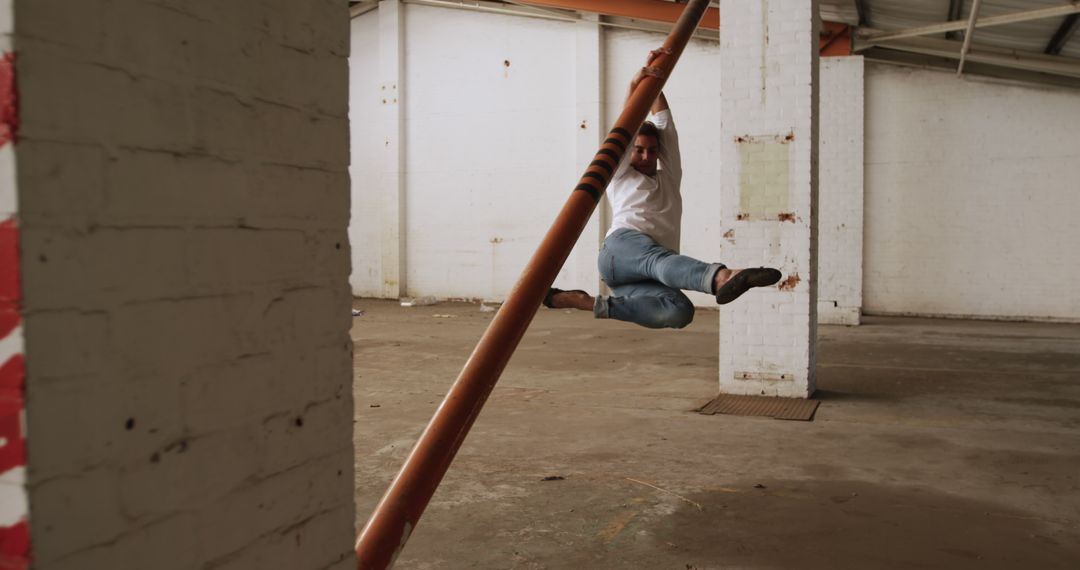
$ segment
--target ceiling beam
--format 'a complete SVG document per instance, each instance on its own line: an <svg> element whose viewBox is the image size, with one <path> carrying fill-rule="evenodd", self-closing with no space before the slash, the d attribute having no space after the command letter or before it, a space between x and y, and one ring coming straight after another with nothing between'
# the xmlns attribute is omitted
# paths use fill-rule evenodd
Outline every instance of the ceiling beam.
<svg viewBox="0 0 1080 570"><path fill-rule="evenodd" d="M685 5L661 0L514 0L515 4L520 4L580 11L596 13L605 15L672 23L676 22L685 9ZM705 15L699 28L719 30L719 9L710 7L706 11Z"/></svg>
<svg viewBox="0 0 1080 570"><path fill-rule="evenodd" d="M981 7L981 0L973 0L973 3L969 20L964 36L963 45L960 54L959 62L957 70L957 76L962 74L965 61L973 40L976 21Z"/></svg>
<svg viewBox="0 0 1080 570"><path fill-rule="evenodd" d="M560 12L540 9L517 2L485 2L477 1L468 4L455 0L400 0L408 4L461 10L477 12L525 17L567 22L577 22L581 19L572 12Z"/></svg>
<svg viewBox="0 0 1080 570"><path fill-rule="evenodd" d="M855 6L858 17L858 25L861 27L870 26L870 14L869 9L865 0L855 0Z"/></svg>
<svg viewBox="0 0 1080 570"><path fill-rule="evenodd" d="M950 0L948 15L946 21L956 21L962 19L963 7L966 0ZM946 32L945 39L956 40L961 39L958 31L952 31L950 32Z"/></svg>
<svg viewBox="0 0 1080 570"><path fill-rule="evenodd" d="M498 2L478 0L470 0L470 3L465 3L460 0L400 0L404 3L441 8L533 18L565 22L576 22L589 21L604 27L626 29L649 32L668 33L671 27L661 23L646 20L613 16L603 18L598 21L584 20L577 12L542 8L530 5L527 0L519 0ZM699 28L693 34L693 38L711 41L719 41L719 30L704 30Z"/></svg>
<svg viewBox="0 0 1080 570"><path fill-rule="evenodd" d="M965 75L969 77L976 75L989 78L1074 89L1080 91L1080 78L1024 70L977 63L969 60L965 68ZM869 61L913 67L923 69L938 69L951 72L955 70L955 59L945 58L879 47L872 47L860 53Z"/></svg>
<svg viewBox="0 0 1080 570"><path fill-rule="evenodd" d="M985 46L980 46L969 51L965 59L971 62L1075 78L1080 78L1080 59ZM958 42L934 38L907 38L883 43L874 43L856 39L855 52L859 53L875 47L958 60L960 52Z"/></svg>
<svg viewBox="0 0 1080 570"><path fill-rule="evenodd" d="M1071 2L1058 6L983 18L978 20L975 28L983 28L1063 16L1080 13L1080 0L1072 0ZM969 20L960 20L896 31L887 31L865 28L859 31L858 35L861 39L875 43L962 30L968 26Z"/></svg>
<svg viewBox="0 0 1080 570"><path fill-rule="evenodd" d="M1051 55L1059 55L1063 48L1068 42L1073 34L1080 26L1080 14L1075 13L1066 17L1048 44L1044 53Z"/></svg>
<svg viewBox="0 0 1080 570"><path fill-rule="evenodd" d="M677 17L684 8L684 4L659 0L504 0L497 2L476 0L466 3L456 0L401 0L405 3L491 13L530 17L571 22L580 21L576 11L593 12L608 17L597 22L600 26L666 33L670 28L664 25L667 16L673 13ZM823 56L852 55L851 29L849 25L825 21L819 41L819 53ZM702 25L694 32L693 37L718 42L719 16L718 9L711 7L706 12ZM358 4L354 3L353 9L370 2L377 5L378 0L367 0Z"/></svg>
<svg viewBox="0 0 1080 570"><path fill-rule="evenodd" d="M350 3L350 18L355 18L361 15L376 9L378 6L378 0L364 0L362 1Z"/></svg>
<svg viewBox="0 0 1080 570"><path fill-rule="evenodd" d="M852 40L851 35L852 27L846 24L826 21L823 23L819 40L819 54L824 57L837 56L847 56L852 54Z"/></svg>

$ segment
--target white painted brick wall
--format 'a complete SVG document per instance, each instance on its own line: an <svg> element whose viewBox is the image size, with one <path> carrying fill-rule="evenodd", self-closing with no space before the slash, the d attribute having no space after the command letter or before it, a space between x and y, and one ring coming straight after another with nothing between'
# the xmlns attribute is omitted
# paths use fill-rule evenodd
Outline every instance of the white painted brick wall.
<svg viewBox="0 0 1080 570"><path fill-rule="evenodd" d="M15 0L22 130L18 159L28 368L29 475L33 553L37 569L146 568L160 569L225 568L353 569L354 514L348 217L348 16L343 1L197 2Z"/></svg>
<svg viewBox="0 0 1080 570"><path fill-rule="evenodd" d="M723 17L720 34L722 94L721 140L722 260L731 267L778 266L787 278L782 287L754 291L720 310L720 386L721 392L804 398L814 391L814 350L816 331L816 237L814 220L817 194L816 141L817 131L817 3L800 0L773 0L749 3L736 0L722 0L720 9ZM760 213L744 207L743 197L773 198L764 202Z"/></svg>
<svg viewBox="0 0 1080 570"><path fill-rule="evenodd" d="M550 141L542 146L521 136L515 139L513 151L468 138L466 163L437 148L453 136L475 137L472 132L455 133L457 122L434 126L429 117L447 117L464 124L489 114L491 93L468 82L453 92L436 87L447 81L426 79L432 73L456 73L464 77L483 77L490 73L491 53L505 51L501 33L526 38L515 50L536 50L572 72L578 110L592 104L579 84L591 81L590 73L601 73L604 115L612 118L621 112L627 83L649 51L664 42L663 33L608 28L602 31L601 63L594 62L595 51L581 50L582 29L576 31L577 52L567 49L547 50L545 41L561 42L575 32L573 28L529 18L485 14L409 5L405 36L412 79L405 95L411 110L407 115L411 136L406 139L406 197L409 268L415 295L502 299L509 293L532 246L515 249L521 260L502 254L506 241L495 244L476 232L512 223L519 225L522 236L542 236L565 197L565 189L554 183L538 186L531 178L522 181L550 212L543 217L504 210L505 202L493 198L463 201L460 196L478 192L467 181L483 180L482 195L500 196L501 190L487 188L503 169L506 160L528 160L542 168L560 172L573 184L595 151L593 146L586 154L559 165L544 149L583 147L572 136L594 141L598 129L575 115L572 128L549 125L553 110L542 103L520 111L530 124L539 124ZM720 138L715 130L720 121L720 46L716 41L692 39L666 89L679 126L686 173L682 188L685 205L682 239L682 253L706 260L721 260L720 185ZM358 296L381 296L382 264L378 223L386 217L379 192L363 181L379 168L380 138L367 127L380 110L377 12L371 12L353 20L351 116L364 127L353 129L353 222L350 232L353 243L353 293ZM596 214L556 282L559 287L595 290L597 280L594 242L605 233ZM566 84L536 86L559 101L566 97ZM707 294L688 293L697 306L715 308L715 299ZM465 29L469 42L452 42L438 34ZM845 286L858 288L858 282L848 279Z"/></svg>
<svg viewBox="0 0 1080 570"><path fill-rule="evenodd" d="M855 154L859 151L853 77L833 67L822 74L822 114L838 114L822 123L822 223L820 321L854 323L864 288L869 312L990 316L1076 320L1080 314L1078 296L1048 284L1035 295L1025 292L1037 284L999 283L989 270L1001 259L1018 268L1056 263L1055 244L1077 242L1075 226L1068 222L1071 184L1077 179L1077 135L1066 118L1075 115L1077 94L1066 90L1008 85L875 64L867 78L865 182L868 193L865 224L860 217ZM488 143L470 140L467 166L472 173L456 172L444 179L422 171L420 197L405 196L413 225L406 225L411 250L422 260L408 265L425 286L414 292L445 297L505 297L531 249L521 245L503 257L505 243L491 244L502 224L519 223L518 239L543 234L565 196L564 181L574 184L583 164L572 156L577 145L567 129L543 147L565 149L566 160L530 155L530 167L560 175L562 182L524 180L514 195L540 196L528 214L502 208L492 181L511 153L518 157L539 145L523 138L483 156L472 150ZM549 93L562 111L540 103L521 110L530 125L543 124L551 133L555 114L577 125L575 81L580 80L573 25L409 5L406 10L428 15L408 22L407 42L422 42L410 64L419 74L432 65L423 54L431 53L440 67L471 78L491 72L488 54L504 51L506 33L524 39L513 48L535 58L532 49L568 70L548 76L555 84ZM683 252L700 258L732 260L721 253L722 236L733 228L721 227L719 118L721 105L718 43L693 39L667 88L681 129L685 163ZM374 220L380 218L379 195L362 183L377 166L378 138L359 128L353 134L353 192L354 294L378 295L381 263ZM603 32L605 116L620 112L625 85L647 51L662 41L662 34L608 28ZM438 142L449 136L452 121L466 122L483 113L488 100L465 87L439 98L435 86L418 95L436 111L425 110L419 120ZM353 54L353 91L377 89L377 41L369 35L378 16L373 12L354 20L354 37L363 50ZM557 282L561 286L595 288L592 225ZM414 167L451 172L457 157L433 142L407 160L406 193L412 194ZM378 112L376 96L353 94L351 113L363 123ZM733 82L739 89L760 88L760 51L741 63L755 70ZM987 189L1009 196L1014 187L1024 189L1024 201L985 200ZM469 42L452 42L442 35L453 29L466 29ZM865 269L858 266L860 228L865 228ZM917 269L928 259L935 259L929 284ZM448 106L454 114L436 129L427 116L443 116ZM773 79L765 100L788 89ZM690 295L698 306L715 307L708 295ZM1009 141L1021 136L1025 153L1017 153ZM844 59L825 58L828 66L843 66ZM462 228L443 220L469 220ZM1041 219L1050 220L1049 233L1043 233Z"/></svg>
<svg viewBox="0 0 1080 570"><path fill-rule="evenodd" d="M1080 243L1080 202L1077 198L1080 170L1080 93L1073 90L1011 84L968 77L958 79L951 73L873 64L866 66L866 186L865 311L876 313L967 316L1080 321L1080 264L1075 263L1074 247Z"/></svg>
<svg viewBox="0 0 1080 570"><path fill-rule="evenodd" d="M408 4L405 37L408 57L406 158L407 262L411 295L503 299L597 149L594 143L586 153L577 152L588 141L598 141L609 125L597 125L590 90L599 88L603 113L609 119L621 112L627 84L650 50L662 44L665 34L624 30L603 29L599 51L590 44L594 38L579 25ZM720 148L714 125L720 120L718 46L714 41L692 40L666 90L679 125L685 163L683 252L706 259L718 258L719 163L714 159ZM357 128L353 132L353 293L359 296L379 296L378 234L366 221L382 217L379 195L361 184L364 174L378 168L377 136ZM377 83L370 78L378 67L377 40L365 35L376 30L377 15L374 11L353 20L351 116L362 121L378 113ZM596 254L603 232L596 214L556 281L558 287L597 290ZM712 297L691 293L696 303L715 307Z"/></svg>
<svg viewBox="0 0 1080 570"><path fill-rule="evenodd" d="M864 130L864 62L861 56L821 58L820 63L820 132L819 147L820 181L819 204L818 323L856 325L860 322L862 298Z"/></svg>
<svg viewBox="0 0 1080 570"><path fill-rule="evenodd" d="M410 295L501 299L509 292L587 165L578 162L574 134L579 128L574 67L577 32L575 24L413 5L406 5L406 179L406 263ZM566 268L558 277L559 286L595 289L598 278L578 282ZM599 247L595 239L583 239L573 255L586 255L594 260ZM571 268L578 266L573 257L566 264Z"/></svg>
<svg viewBox="0 0 1080 570"><path fill-rule="evenodd" d="M353 295L360 297L379 297L384 295L385 289L380 242L380 229L383 222L382 207L382 189L373 183L381 170L379 158L384 145L377 121L382 107L381 101L379 69L379 18L376 10L351 20L350 91L349 113L351 125L351 151L350 172L353 185L349 234L352 251L352 272L350 279Z"/></svg>
<svg viewBox="0 0 1080 570"><path fill-rule="evenodd" d="M604 28L599 25L599 15L583 15L582 21L575 25L575 53L573 67L575 79L575 117L579 123L574 141L575 155L571 168L583 173L594 159L598 148L607 136L609 127L604 108L605 98L604 77L606 45ZM563 289L581 289L596 294L599 280L599 273L596 259L603 234L602 224L611 218L605 214L605 204L601 202L583 230L579 240L553 285Z"/></svg>

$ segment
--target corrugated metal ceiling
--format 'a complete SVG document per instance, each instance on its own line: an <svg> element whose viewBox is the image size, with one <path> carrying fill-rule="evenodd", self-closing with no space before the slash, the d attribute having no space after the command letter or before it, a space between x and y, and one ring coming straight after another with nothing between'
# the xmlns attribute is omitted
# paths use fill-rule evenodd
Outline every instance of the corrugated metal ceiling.
<svg viewBox="0 0 1080 570"><path fill-rule="evenodd" d="M898 30L945 22L949 20L950 0L862 0L866 15L866 26L883 30ZM987 46L1019 50L1039 54L1043 53L1052 38L1064 21L1064 16L1017 23L975 30L972 47ZM1066 0L982 0L979 19L1071 4ZM859 19L855 0L821 0L822 19L857 24ZM1062 56L1080 58L1080 33L1075 33L1061 52ZM961 19L969 18L973 0L962 0Z"/></svg>

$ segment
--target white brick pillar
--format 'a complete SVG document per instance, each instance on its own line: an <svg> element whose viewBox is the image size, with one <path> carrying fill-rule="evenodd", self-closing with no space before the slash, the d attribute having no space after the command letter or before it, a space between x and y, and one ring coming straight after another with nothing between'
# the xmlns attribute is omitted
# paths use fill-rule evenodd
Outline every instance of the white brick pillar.
<svg viewBox="0 0 1080 570"><path fill-rule="evenodd" d="M727 393L806 398L814 391L816 319L816 263L818 48L817 0L721 0L722 154L721 259L731 267L776 266L785 277L777 287L752 291L734 303L720 308L720 392Z"/></svg>
<svg viewBox="0 0 1080 570"><path fill-rule="evenodd" d="M818 322L822 324L859 325L861 316L863 272L864 90L864 64L862 56L823 57L820 68L821 76L819 159L820 187L818 226Z"/></svg>

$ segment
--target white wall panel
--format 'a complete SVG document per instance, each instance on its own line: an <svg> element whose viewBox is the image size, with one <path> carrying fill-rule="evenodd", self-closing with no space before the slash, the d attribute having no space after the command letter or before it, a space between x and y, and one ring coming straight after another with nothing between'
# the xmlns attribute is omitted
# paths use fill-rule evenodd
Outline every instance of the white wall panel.
<svg viewBox="0 0 1080 570"><path fill-rule="evenodd" d="M381 169L379 162L381 138L378 134L376 119L380 110L378 12L373 11L351 20L350 88L349 104L351 151L350 175L352 183L351 219L348 234L352 245L352 271L350 282L354 296L361 297L377 297L383 292L383 286L379 216L381 200L375 180Z"/></svg>
<svg viewBox="0 0 1080 570"><path fill-rule="evenodd" d="M872 64L867 66L866 101L866 159L865 308L868 312L991 317L1080 320L1080 269L1074 249L1080 242L1080 198L1080 92L957 78L950 73Z"/></svg>
<svg viewBox="0 0 1080 570"><path fill-rule="evenodd" d="M575 162L576 108L574 62L576 34L574 24L411 5L406 9L406 136L407 143L406 250L409 294L473 298L505 298L579 177Z"/></svg>

